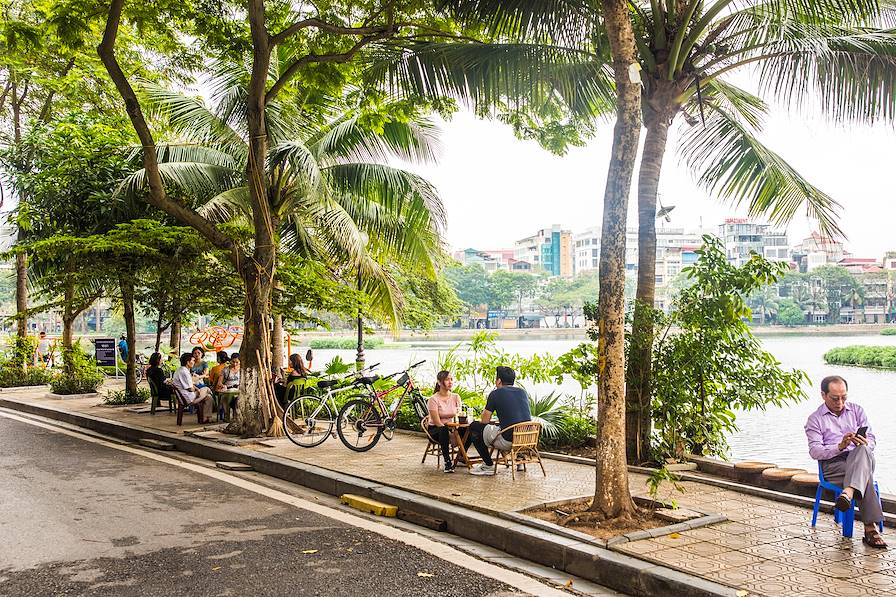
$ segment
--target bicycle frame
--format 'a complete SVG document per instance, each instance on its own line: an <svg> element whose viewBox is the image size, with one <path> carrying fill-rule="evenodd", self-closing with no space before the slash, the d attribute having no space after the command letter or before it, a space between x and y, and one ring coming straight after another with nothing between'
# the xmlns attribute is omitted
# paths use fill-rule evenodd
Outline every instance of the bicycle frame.
<svg viewBox="0 0 896 597"><path fill-rule="evenodd" d="M384 420L378 424L370 424L371 427L384 427L394 420L404 401L407 395L417 389L412 379L407 373L407 381L403 384L397 384L386 390L377 391L371 386L371 397L374 398L381 415L385 415ZM400 389L404 390L391 411L388 408L383 398Z"/></svg>

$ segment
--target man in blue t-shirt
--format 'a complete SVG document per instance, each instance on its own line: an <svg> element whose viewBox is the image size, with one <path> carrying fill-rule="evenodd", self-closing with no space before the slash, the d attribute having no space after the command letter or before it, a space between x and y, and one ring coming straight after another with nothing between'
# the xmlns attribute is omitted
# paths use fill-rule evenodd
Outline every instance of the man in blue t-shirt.
<svg viewBox="0 0 896 597"><path fill-rule="evenodd" d="M118 344L118 348L121 358L122 362L127 362L128 358L128 351L129 349L127 340L125 335L121 335Z"/></svg>
<svg viewBox="0 0 896 597"><path fill-rule="evenodd" d="M489 475L495 473L495 465L491 458L490 454L492 447L501 451L510 451L512 444L512 431L501 432L501 428L507 428L515 424L531 420L528 396L525 390L513 385L515 381L515 371L509 367L499 365L496 369L495 389L490 393L480 420L471 424L468 442L472 441L481 457L483 462L472 469L470 474L479 475ZM501 426L491 423L492 414L497 412Z"/></svg>

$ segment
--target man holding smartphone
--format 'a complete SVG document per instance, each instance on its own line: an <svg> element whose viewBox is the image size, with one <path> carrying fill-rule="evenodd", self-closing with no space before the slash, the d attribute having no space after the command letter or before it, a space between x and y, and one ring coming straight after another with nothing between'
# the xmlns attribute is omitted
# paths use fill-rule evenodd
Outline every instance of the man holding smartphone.
<svg viewBox="0 0 896 597"><path fill-rule="evenodd" d="M835 375L826 377L821 381L821 394L824 403L809 416L805 426L810 456L820 462L825 479L845 488L838 497L835 506L841 512L851 507L851 499L856 499L864 526L863 543L871 547L883 549L887 547L876 527L876 523L884 517L873 483L875 438L869 427L866 415L861 407L856 404L847 404L848 384L844 378Z"/></svg>

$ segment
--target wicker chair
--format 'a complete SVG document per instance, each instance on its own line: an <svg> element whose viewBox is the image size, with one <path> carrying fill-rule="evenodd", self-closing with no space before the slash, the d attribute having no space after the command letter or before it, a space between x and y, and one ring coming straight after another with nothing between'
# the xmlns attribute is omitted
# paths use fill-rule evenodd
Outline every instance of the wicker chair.
<svg viewBox="0 0 896 597"><path fill-rule="evenodd" d="M516 465L522 465L524 471L528 463L538 463L545 477L546 473L538 449L538 444L541 428L541 423L529 421L515 424L503 429L502 433L509 430L513 431L512 445L509 451L505 452L497 449L497 454L494 458L496 475L497 471L497 465L502 464L511 467L512 476L515 481Z"/></svg>
<svg viewBox="0 0 896 597"><path fill-rule="evenodd" d="M441 449L440 445L430 434L428 429L430 418L431 417L427 416L421 420L421 428L423 432L427 437L428 443L426 447L422 458L421 463L425 463L427 456L436 456L436 467L440 467ZM452 436L450 444L452 462L456 459L457 449Z"/></svg>

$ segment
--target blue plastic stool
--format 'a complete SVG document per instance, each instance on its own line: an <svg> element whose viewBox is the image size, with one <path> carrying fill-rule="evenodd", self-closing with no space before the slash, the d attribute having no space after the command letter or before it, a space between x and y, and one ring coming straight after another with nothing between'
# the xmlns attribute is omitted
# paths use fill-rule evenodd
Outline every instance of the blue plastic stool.
<svg viewBox="0 0 896 597"><path fill-rule="evenodd" d="M818 463L818 471L819 483L816 493L811 526L815 528L819 511L822 493L824 489L832 491L836 499L844 489L839 486L825 480L822 468L821 460ZM842 524L842 535L847 538L852 538L854 524L856 503L854 498L851 503L851 507L845 512L841 512L834 507L834 519L836 524ZM877 482L875 480L874 487L880 503L880 495ZM878 522L879 529L882 533L883 527L883 520Z"/></svg>

